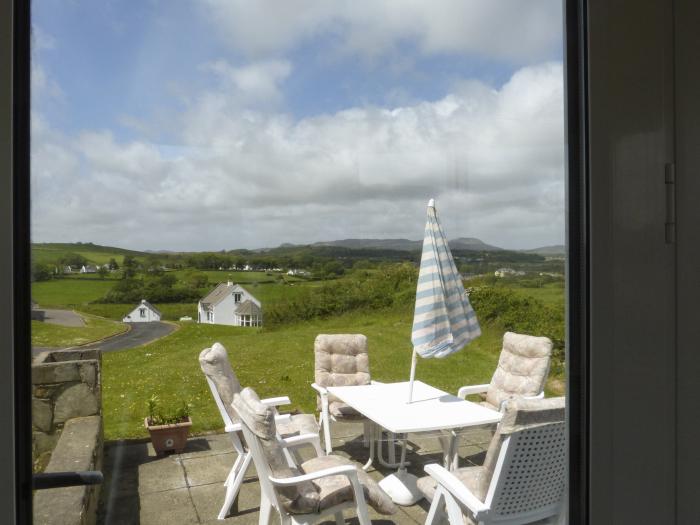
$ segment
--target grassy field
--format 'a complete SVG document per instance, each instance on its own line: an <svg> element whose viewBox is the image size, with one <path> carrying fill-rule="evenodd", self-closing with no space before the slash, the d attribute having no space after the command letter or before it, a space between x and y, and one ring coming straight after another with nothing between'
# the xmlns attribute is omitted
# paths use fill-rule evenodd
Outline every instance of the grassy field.
<svg viewBox="0 0 700 525"><path fill-rule="evenodd" d="M183 323L181 329L165 339L129 351L104 354L103 359L103 402L106 439L144 437L146 433L143 427L147 399L154 393L160 397L164 408L178 406L183 400L192 403L193 433L222 429L221 420L198 364L198 353L218 340L227 347L231 361L242 384L254 387L261 396L289 395L294 404L289 408L315 412L315 396L310 386L314 376L313 341L319 333L359 332L368 336L370 351L370 364L373 378L382 381L399 381L408 379L411 355L410 335L413 311L404 309L372 312L357 312L325 320L318 320L287 326L278 330L252 329ZM464 350L443 360L419 360L416 378L448 391L455 391L461 385L489 382L497 362L503 334L500 329L484 326L482 335Z"/></svg>
<svg viewBox="0 0 700 525"><path fill-rule="evenodd" d="M79 306L95 300L101 297L113 286L115 281L111 280L85 279L71 279L60 279L48 281L36 282L32 283L32 299L36 302L45 307L60 306Z"/></svg>
<svg viewBox="0 0 700 525"><path fill-rule="evenodd" d="M540 300L546 304L557 307L562 308L564 307L565 297L565 289L563 285L559 283L551 283L540 288L510 287L509 289L521 295L526 296L533 297Z"/></svg>
<svg viewBox="0 0 700 525"><path fill-rule="evenodd" d="M86 258L89 262L97 264L107 264L112 257L120 263L126 254L134 255L138 259L142 259L145 255L145 253L117 248L106 247L87 244L74 244L50 243L48 244L32 244L32 261L42 264L51 264L70 253L76 253Z"/></svg>
<svg viewBox="0 0 700 525"><path fill-rule="evenodd" d="M127 327L125 324L85 314L81 314L85 322L85 327L68 327L37 321L32 321L31 333L32 345L40 347L60 348L79 345L87 343L126 331Z"/></svg>
<svg viewBox="0 0 700 525"><path fill-rule="evenodd" d="M293 276L289 276L283 273L277 272L270 272L270 274L260 271L243 271L221 270L195 270L190 269L186 270L178 270L171 272L181 280L191 273L203 274L207 276L212 287L221 282L225 282L229 280L243 285L251 283L270 283L277 282L281 277L288 282L293 282L304 281L303 279Z"/></svg>
<svg viewBox="0 0 700 525"><path fill-rule="evenodd" d="M97 304L92 302L102 297L115 283L114 279L103 279L91 278L69 278L32 283L32 299L44 307L63 307L104 317L115 320L120 320L135 306L131 304ZM251 283L241 283L266 306L286 298L292 298L296 295L302 293L302 288L319 286L323 283L315 281L302 281L285 283L276 281L268 282L261 282L251 281ZM177 320L181 317L187 315L197 319L196 301L190 303L154 304L163 314L163 320ZM264 275L264 272L236 272L244 275L257 273Z"/></svg>

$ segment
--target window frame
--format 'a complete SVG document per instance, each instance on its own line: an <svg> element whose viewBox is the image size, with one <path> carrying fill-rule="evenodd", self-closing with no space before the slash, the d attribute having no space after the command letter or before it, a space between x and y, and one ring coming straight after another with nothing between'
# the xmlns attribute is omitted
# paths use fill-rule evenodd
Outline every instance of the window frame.
<svg viewBox="0 0 700 525"><path fill-rule="evenodd" d="M4 297L13 298L0 304L0 317L14 351L0 352L1 369L8 371L9 380L0 381L4 419L0 436L0 463L8 466L0 471L0 481L6 489L0 492L0 523L32 523L31 459L31 421L30 404L26 400L31 399L30 280L30 196L29 179L30 157L30 2L14 1L0 3L0 101L0 184L11 191L0 191L0 210L9 211L9 220L0 221L0 240L5 248L0 264L0 281ZM569 524L587 523L589 457L587 400L588 396L588 316L589 244L587 211L589 207L587 163L588 148L587 133L587 0L564 0L564 4L567 159L567 406L569 446Z"/></svg>

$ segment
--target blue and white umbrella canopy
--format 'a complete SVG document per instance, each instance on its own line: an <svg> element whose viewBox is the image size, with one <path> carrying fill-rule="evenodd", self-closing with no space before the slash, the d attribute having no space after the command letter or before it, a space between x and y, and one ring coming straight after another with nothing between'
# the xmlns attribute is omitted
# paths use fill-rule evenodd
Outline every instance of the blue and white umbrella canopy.
<svg viewBox="0 0 700 525"><path fill-rule="evenodd" d="M439 222L433 199L430 199L427 210L427 219L417 288L412 337L414 349L411 373L409 401L411 400L413 381L415 373L416 354L426 358L442 358L460 350L481 333L478 321L467 296L452 256L448 243Z"/></svg>

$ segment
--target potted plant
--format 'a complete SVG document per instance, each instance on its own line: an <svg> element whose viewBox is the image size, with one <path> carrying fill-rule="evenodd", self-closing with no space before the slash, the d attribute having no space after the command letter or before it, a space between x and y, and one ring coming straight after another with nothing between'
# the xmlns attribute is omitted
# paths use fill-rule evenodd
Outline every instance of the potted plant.
<svg viewBox="0 0 700 525"><path fill-rule="evenodd" d="M162 412L159 408L159 400L158 396L154 394L149 399L147 403L148 409L148 417L145 418L145 426L149 432L153 446L157 455L161 455L168 451L173 451L176 453L180 453L184 450L189 432L192 423L190 417L190 404L183 401L179 407L171 412Z"/></svg>

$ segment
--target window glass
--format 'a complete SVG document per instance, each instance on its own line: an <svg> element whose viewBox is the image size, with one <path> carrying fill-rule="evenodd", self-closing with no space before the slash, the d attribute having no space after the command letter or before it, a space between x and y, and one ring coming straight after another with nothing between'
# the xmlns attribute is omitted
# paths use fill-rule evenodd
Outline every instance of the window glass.
<svg viewBox="0 0 700 525"><path fill-rule="evenodd" d="M424 466L435 462L450 470L482 466L502 410L545 410L556 419L564 391L565 189L561 2L551 0L442 2L232 2L221 0L186 2L99 2L51 0L34 4L32 27L32 295L36 305L32 336L36 383L33 388L35 470L71 465L104 472L105 483L75 504L98 523L172 523L255 522L261 503L258 475L239 485L236 468L247 460L244 434L231 431L231 395L239 386L215 383L233 375L262 398L288 396L291 403L278 407L281 429L318 435L317 447L363 464L399 506L389 523L424 522L429 506L416 492L408 504L393 485L408 486L396 473L404 450L410 462L406 476L427 476ZM519 449L512 448L497 474L531 480L509 490L514 512L554 513L562 500L563 422L553 419L541 446L548 463L535 472L516 472ZM330 390L334 382L374 392L369 408ZM35 502L36 522L56 504L39 490ZM67 435L82 439L81 457L63 457ZM153 426L178 425L187 437L156 437ZM317 449L306 447L298 457L308 460ZM122 322L139 307L138 323ZM456 429L452 422L471 417Z"/></svg>

